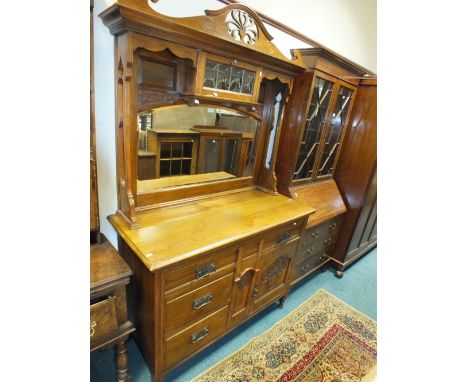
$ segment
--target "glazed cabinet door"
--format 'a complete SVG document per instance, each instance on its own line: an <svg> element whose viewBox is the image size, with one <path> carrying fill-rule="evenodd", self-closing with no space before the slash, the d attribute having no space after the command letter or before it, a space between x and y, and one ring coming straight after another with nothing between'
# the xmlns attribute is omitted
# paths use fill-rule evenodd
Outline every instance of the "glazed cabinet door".
<svg viewBox="0 0 468 382"><path fill-rule="evenodd" d="M345 129L349 118L349 114L353 102L354 90L347 86L342 84L339 89L338 93L335 100L334 109L331 117L331 121L325 139L322 143L320 150L320 159L317 171L317 180L320 180L332 177L336 164L344 135Z"/></svg>
<svg viewBox="0 0 468 382"><path fill-rule="evenodd" d="M300 143L295 170L293 176L293 181L311 179L313 176L314 165L319 151L320 141L328 119L330 105L335 84L332 80L323 78L319 75L316 75L311 90L312 94L306 118L305 125Z"/></svg>

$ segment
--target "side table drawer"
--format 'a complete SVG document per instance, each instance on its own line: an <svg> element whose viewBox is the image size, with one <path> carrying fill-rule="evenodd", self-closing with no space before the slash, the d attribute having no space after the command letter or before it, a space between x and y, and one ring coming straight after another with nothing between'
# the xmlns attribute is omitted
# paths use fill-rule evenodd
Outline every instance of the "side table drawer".
<svg viewBox="0 0 468 382"><path fill-rule="evenodd" d="M114 296L102 301L98 302L90 306L90 338L91 342L96 341L115 331L118 327L116 303L116 297Z"/></svg>

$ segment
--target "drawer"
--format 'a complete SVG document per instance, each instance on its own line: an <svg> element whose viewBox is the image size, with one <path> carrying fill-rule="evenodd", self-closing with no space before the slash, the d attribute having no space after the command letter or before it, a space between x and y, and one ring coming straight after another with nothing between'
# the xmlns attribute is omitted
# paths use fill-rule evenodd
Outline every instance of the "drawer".
<svg viewBox="0 0 468 382"><path fill-rule="evenodd" d="M293 283L300 278L310 273L318 268L322 265L326 263L329 259L325 251L321 251L316 254L300 261L296 261L296 263L293 268L291 279Z"/></svg>
<svg viewBox="0 0 468 382"><path fill-rule="evenodd" d="M341 224L342 219L341 216L330 220L317 226L310 228L304 233L303 242L304 247L312 247L317 244L322 244L323 241L327 240L331 243L338 234Z"/></svg>
<svg viewBox="0 0 468 382"><path fill-rule="evenodd" d="M233 280L233 272L204 286L172 300L166 303L166 332L169 332L195 319L201 319L209 312L223 305L229 304L230 300Z"/></svg>
<svg viewBox="0 0 468 382"><path fill-rule="evenodd" d="M165 365L164 370L168 369L205 346L224 333L226 329L228 311L228 307L226 306L221 309L213 313L204 319L199 321L191 326L165 340Z"/></svg>
<svg viewBox="0 0 468 382"><path fill-rule="evenodd" d="M333 247L336 241L336 237L329 237L325 238L321 237L315 243L305 248L302 241L298 250L296 263L297 263L315 256L318 254L326 252L328 253Z"/></svg>
<svg viewBox="0 0 468 382"><path fill-rule="evenodd" d="M222 270L226 271L226 267L230 266L234 269L236 258L237 260L238 247L236 246L217 251L203 257L186 265L180 265L175 268L164 271L164 279L165 291L170 290L191 282L195 282L194 288L204 285L220 277L224 273L219 271Z"/></svg>
<svg viewBox="0 0 468 382"><path fill-rule="evenodd" d="M116 296L107 299L103 301L98 302L90 306L90 339L92 342L96 341L117 330L118 326L117 316L116 301Z"/></svg>
<svg viewBox="0 0 468 382"><path fill-rule="evenodd" d="M263 252L268 251L275 248L278 248L287 244L300 237L300 233L302 225L302 221L297 221L288 225L274 230L266 234L264 238Z"/></svg>

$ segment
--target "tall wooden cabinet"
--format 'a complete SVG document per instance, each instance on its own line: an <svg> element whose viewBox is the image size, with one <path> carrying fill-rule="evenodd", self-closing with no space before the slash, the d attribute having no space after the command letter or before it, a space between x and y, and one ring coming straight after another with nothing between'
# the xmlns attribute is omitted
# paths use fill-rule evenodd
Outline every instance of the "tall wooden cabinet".
<svg viewBox="0 0 468 382"><path fill-rule="evenodd" d="M350 127L345 137L341 157L335 175L336 182L345 202L347 209L333 254L334 263L337 269L336 275L341 278L343 270L375 246L377 242L377 149L376 145L377 133L377 79L364 79L360 81L354 108L351 115Z"/></svg>
<svg viewBox="0 0 468 382"><path fill-rule="evenodd" d="M336 241L342 227L346 206L335 180L337 164L344 148L344 138L349 127L351 111L355 102L359 80L365 74L361 68L350 62L319 48L299 49L309 70L297 76L294 82L294 90L290 97L286 108L276 167L276 173L278 180L278 190L285 195L315 207L317 211L309 217L306 231L303 236L294 268L293 282L297 281L329 262L332 258Z"/></svg>

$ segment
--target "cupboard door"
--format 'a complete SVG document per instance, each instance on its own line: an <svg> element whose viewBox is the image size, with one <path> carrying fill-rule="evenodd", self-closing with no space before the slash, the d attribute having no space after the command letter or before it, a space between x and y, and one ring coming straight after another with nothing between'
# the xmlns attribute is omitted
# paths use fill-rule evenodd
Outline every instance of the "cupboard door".
<svg viewBox="0 0 468 382"><path fill-rule="evenodd" d="M257 256L252 256L242 261L242 267L240 272L234 279L231 313L230 327L235 326L248 317L249 311L249 304L251 300L250 296L252 295L253 287L253 281L258 271L255 267L257 259Z"/></svg>
<svg viewBox="0 0 468 382"><path fill-rule="evenodd" d="M319 76L316 76L312 90L312 96L307 115L306 122L300 144L299 152L293 178L293 180L298 180L311 178L321 139L327 119L332 93L333 93L334 83Z"/></svg>
<svg viewBox="0 0 468 382"><path fill-rule="evenodd" d="M330 127L329 127L321 152L319 166L317 172L317 178L320 179L331 177L333 173L340 148L340 147L351 108L354 92L352 89L342 85L340 88L335 101L334 110L331 117Z"/></svg>
<svg viewBox="0 0 468 382"><path fill-rule="evenodd" d="M348 260L366 251L368 247L370 247L374 245L377 239L377 176L375 172L365 198L353 236L351 240L346 258Z"/></svg>
<svg viewBox="0 0 468 382"><path fill-rule="evenodd" d="M286 288L287 274L296 251L299 239L281 248L262 255L259 264L259 271L257 276L253 293L254 299L254 310L257 310L282 295Z"/></svg>

